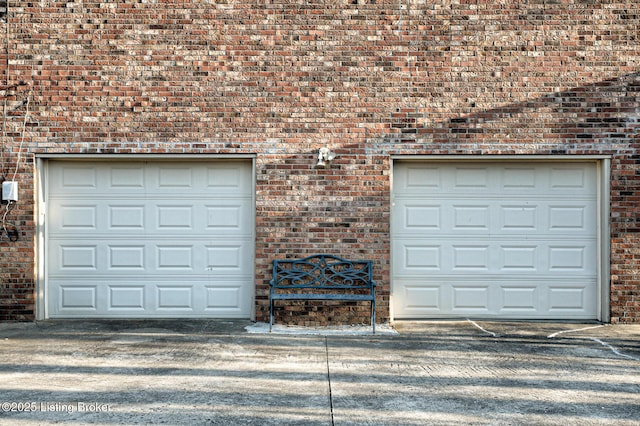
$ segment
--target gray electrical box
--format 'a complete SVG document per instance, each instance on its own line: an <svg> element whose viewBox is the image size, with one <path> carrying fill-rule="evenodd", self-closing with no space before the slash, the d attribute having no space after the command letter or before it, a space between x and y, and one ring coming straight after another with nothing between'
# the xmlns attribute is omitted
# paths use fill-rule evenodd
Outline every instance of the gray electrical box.
<svg viewBox="0 0 640 426"><path fill-rule="evenodd" d="M6 181L2 183L2 200L5 202L14 201L18 201L18 183L15 181Z"/></svg>

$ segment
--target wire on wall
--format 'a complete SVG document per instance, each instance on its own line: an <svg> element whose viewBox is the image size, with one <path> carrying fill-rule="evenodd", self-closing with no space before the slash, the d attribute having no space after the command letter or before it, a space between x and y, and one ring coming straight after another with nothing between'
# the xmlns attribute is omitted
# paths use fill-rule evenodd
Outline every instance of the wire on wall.
<svg viewBox="0 0 640 426"><path fill-rule="evenodd" d="M10 53L10 33L9 8L9 1L0 1L0 22L4 23L5 27L6 44L5 83L4 88L0 88L0 91L4 91L3 98L2 127L0 145L0 182L4 182L8 177L9 169L7 152L8 146L8 142L7 123L9 114L24 107L25 109L21 125L18 130L20 137L20 143L17 152L17 156L14 170L10 180L15 182L23 159L22 151L24 147L25 139L26 126L30 111L30 102L32 94L32 90L29 83L22 81L12 84L11 82ZM6 235L11 242L17 241L19 233L15 224L8 221L9 214L15 209L17 201L17 193L10 199L1 201L5 207L0 218L0 241L1 243ZM16 90L21 86L25 86L29 87L26 95L20 100L9 107L9 97L14 95L9 93ZM17 184L15 187L17 192Z"/></svg>
<svg viewBox="0 0 640 426"><path fill-rule="evenodd" d="M9 241L14 242L18 240L19 234L17 228L14 223L11 230L7 224L7 217L10 211L11 211L15 208L16 202L14 201L9 201L2 216L1 223L2 227L2 231L0 235L0 242L3 240L5 235L8 237Z"/></svg>
<svg viewBox="0 0 640 426"><path fill-rule="evenodd" d="M6 131L7 111L8 92L10 89L10 69L9 50L10 46L9 37L10 33L9 24L9 17L8 13L9 9L9 1L5 1L5 18L3 21L5 25L6 50L5 79L5 91L3 103L2 139L0 146L0 173L4 173L4 165L5 143L7 135ZM4 178L1 174L0 178Z"/></svg>
<svg viewBox="0 0 640 426"><path fill-rule="evenodd" d="M10 66L9 53L10 43L9 38L10 32L8 15L9 3L7 0L4 4L4 14L2 22L5 24L6 50L5 83L3 104L2 139L0 146L0 180L4 182L5 162L5 154L7 135L6 128L6 124L8 112L8 101L10 86ZM4 211L1 222L2 230L0 234L0 243L4 238L5 234L9 237L9 232L7 228L7 217L14 204L8 202Z"/></svg>
<svg viewBox="0 0 640 426"><path fill-rule="evenodd" d="M29 106L30 102L31 90L29 90L25 99L26 110L25 112L21 130L20 134L21 136L21 141L19 146L17 155L16 166L11 180L15 181L16 177L22 157L22 150L24 145L24 141L25 137L24 136L26 129L26 125L27 119L29 115Z"/></svg>

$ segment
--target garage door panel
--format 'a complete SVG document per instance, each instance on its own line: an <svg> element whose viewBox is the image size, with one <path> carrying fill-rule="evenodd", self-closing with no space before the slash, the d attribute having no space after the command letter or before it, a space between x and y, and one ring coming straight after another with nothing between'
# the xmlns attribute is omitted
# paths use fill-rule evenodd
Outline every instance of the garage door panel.
<svg viewBox="0 0 640 426"><path fill-rule="evenodd" d="M242 301L246 296L244 287L236 283L223 281L215 285L208 285L205 287L206 293L206 303L205 310L222 311L231 314L240 310Z"/></svg>
<svg viewBox="0 0 640 426"><path fill-rule="evenodd" d="M471 230L488 232L490 228L490 207L484 204L478 205L463 204L461 205L452 205L452 216L453 222L451 226L452 231L459 231L466 232Z"/></svg>
<svg viewBox="0 0 640 426"><path fill-rule="evenodd" d="M557 283L550 286L547 293L549 306L550 311L558 314L571 315L575 313L579 315L592 309L595 309L595 303L591 297L589 297L590 287L588 284L594 285L594 282L586 281L588 282L562 283Z"/></svg>
<svg viewBox="0 0 640 426"><path fill-rule="evenodd" d="M59 190L76 192L81 191L92 191L98 188L98 170L90 166L82 164L66 164L60 171L56 178L51 181L52 186L52 190Z"/></svg>
<svg viewBox="0 0 640 426"><path fill-rule="evenodd" d="M98 234L105 233L111 236L129 238L133 235L143 236L148 233L167 235L189 235L202 239L204 230L209 235L232 236L244 236L252 234L251 222L253 217L252 198L243 199L219 198L213 202L209 199L193 200L189 202L173 200L148 200L146 205L141 204L139 198L132 200L102 201L94 200L90 202L70 203L60 199L51 198L49 209L49 235L55 238L70 232L75 236L81 238L85 236L93 238Z"/></svg>
<svg viewBox="0 0 640 426"><path fill-rule="evenodd" d="M67 242L69 243L59 245L57 248L57 258L55 259L60 271L64 271L68 273L78 272L85 273L88 271L96 271L98 268L98 246L91 244L80 244L72 242Z"/></svg>
<svg viewBox="0 0 640 426"><path fill-rule="evenodd" d="M49 317L93 316L98 317L249 317L251 313L253 278L253 200L251 167L248 163L110 163L106 162L72 163L54 161L50 166L49 179L51 183L47 203L47 288Z"/></svg>
<svg viewBox="0 0 640 426"><path fill-rule="evenodd" d="M252 231L246 227L252 222L253 212L252 205L250 200L218 199L215 204L210 202L198 207L197 220L202 222L200 226L207 230L207 232L222 236L229 235L249 235Z"/></svg>
<svg viewBox="0 0 640 426"><path fill-rule="evenodd" d="M137 271L143 273L148 269L148 263L146 259L147 248L143 245L135 244L130 244L126 245L122 244L114 244L112 245L108 245L108 253L107 268L108 272L119 271L123 271L126 273L130 273L133 271Z"/></svg>
<svg viewBox="0 0 640 426"><path fill-rule="evenodd" d="M596 213L592 203L588 204L584 202L577 202L569 203L565 202L561 204L550 204L547 209L548 219L548 230L553 232L582 233L587 236L590 236L596 226Z"/></svg>
<svg viewBox="0 0 640 426"><path fill-rule="evenodd" d="M596 169L593 163L539 163L534 165L528 164L487 163L486 165L448 164L431 165L416 163L412 164L404 163L394 168L394 191L406 194L443 193L447 195L458 193L478 193L477 188L497 188L510 194L526 191L527 195L544 194L558 195L563 193L575 195L584 194L591 196L596 190Z"/></svg>
<svg viewBox="0 0 640 426"><path fill-rule="evenodd" d="M193 174L193 169L189 166L184 164L182 165L163 165L153 168L157 175L157 179L155 181L157 184L157 189L168 190L178 190L182 191L192 189L196 184Z"/></svg>
<svg viewBox="0 0 640 426"><path fill-rule="evenodd" d="M588 247L584 245L553 244L548 247L549 265L550 270L558 273L567 272L587 272L587 268L593 268L593 263L588 261Z"/></svg>
<svg viewBox="0 0 640 426"><path fill-rule="evenodd" d="M108 223L107 227L109 231L115 232L122 231L126 232L133 231L144 231L145 223L149 223L145 219L145 206L140 204L137 202L133 202L130 204L119 203L107 205Z"/></svg>
<svg viewBox="0 0 640 426"><path fill-rule="evenodd" d="M156 300L157 304L154 310L159 312L166 311L164 312L187 311L192 311L194 308L194 290L193 285L184 285L176 283L177 284L164 284L156 286L155 290L157 295Z"/></svg>
<svg viewBox="0 0 640 426"><path fill-rule="evenodd" d="M500 313L504 314L535 315L536 311L541 303L539 293L539 287L533 283L528 285L524 284L502 284L500 287L500 294L501 302Z"/></svg>
<svg viewBox="0 0 640 426"><path fill-rule="evenodd" d="M181 280L171 280L160 277L144 281L130 278L117 279L117 281L97 280L91 286L81 279L64 281L54 280L50 282L49 291L57 293L56 304L50 304L50 314L54 317L72 317L80 315L86 317L149 317L149 312L153 312L156 317L248 317L250 310L245 301L250 297L245 282L236 280L192 280L188 282Z"/></svg>
<svg viewBox="0 0 640 426"><path fill-rule="evenodd" d="M58 227L63 230L86 231L95 231L98 227L98 206L94 204L65 204L58 206L59 218Z"/></svg>
<svg viewBox="0 0 640 426"><path fill-rule="evenodd" d="M594 178L593 169L587 170L580 165L574 165L553 165L550 167L549 180L549 185L552 192L585 193L590 193L594 187Z"/></svg>
<svg viewBox="0 0 640 426"><path fill-rule="evenodd" d="M439 166L407 165L399 172L393 172L396 179L396 185L403 190L404 193L422 193L428 190L431 193L437 193L443 189L442 182L442 178L443 168Z"/></svg>
<svg viewBox="0 0 640 426"><path fill-rule="evenodd" d="M479 315L521 318L596 318L597 230L597 204L595 188L595 164L507 164L487 163L482 165L399 163L394 168L394 182L392 212L392 261L394 314L397 318L412 317ZM558 302L566 298L567 309ZM561 283L557 291L553 285L557 282Z"/></svg>
<svg viewBox="0 0 640 426"><path fill-rule="evenodd" d="M439 245L435 239L412 239L394 240L393 248L395 257L394 266L394 275L400 277L418 273L422 274L443 273L453 276L460 274L466 274L470 271L482 271L488 274L510 274L514 276L527 275L533 273L543 276L561 276L592 277L596 275L597 263L588 260L593 258L597 255L595 242L577 240L572 244L565 244L565 240L549 241L538 239L504 239L484 244L478 239L462 239L451 236L445 237L443 243Z"/></svg>
<svg viewBox="0 0 640 426"><path fill-rule="evenodd" d="M536 187L540 186L539 176L534 167L518 165L511 166L506 166L500 170L500 188L507 193L515 191L519 192L534 191Z"/></svg>
<svg viewBox="0 0 640 426"><path fill-rule="evenodd" d="M70 285L62 285L57 289L58 299L58 308L60 311L65 310L79 310L96 312L98 305L98 289L97 285L88 285L78 285L74 286Z"/></svg>
<svg viewBox="0 0 640 426"><path fill-rule="evenodd" d="M452 313L460 312L463 314L468 314L472 313L479 314L484 314L489 312L490 289L488 285L482 285L467 283L459 283L451 286L450 295L452 302Z"/></svg>
<svg viewBox="0 0 640 426"><path fill-rule="evenodd" d="M216 193L227 194L232 194L244 193L252 187L251 174L246 172L244 165L233 163L227 164L219 164L215 166L207 166L205 170L206 176L206 185L208 189L215 189Z"/></svg>
<svg viewBox="0 0 640 426"><path fill-rule="evenodd" d="M251 264L250 260L251 258L250 254L246 252L246 245L244 245L232 242L206 245L206 263L205 267L208 272L212 274L226 274L230 272L239 272L249 270Z"/></svg>
<svg viewBox="0 0 640 426"><path fill-rule="evenodd" d="M490 258L490 247L487 245L467 244L456 244L451 246L452 262L451 272L460 271L466 274L468 270L489 270L490 268L489 262Z"/></svg>
<svg viewBox="0 0 640 426"><path fill-rule="evenodd" d="M397 281L398 288L402 288L402 294L398 294L394 299L394 308L403 312L413 317L419 317L425 315L435 315L441 312L443 308L442 301L443 283L439 282L431 282L427 283L417 280L406 279Z"/></svg>
<svg viewBox="0 0 640 426"><path fill-rule="evenodd" d="M417 277L394 280L394 286L400 288L401 292L394 291L393 303L394 313L397 318L447 317L464 317L468 316L517 318L521 319L555 318L565 318L588 319L593 317L592 311L597 307L589 296L590 289L596 284L593 280L566 280L524 279L510 282L503 277L483 280L473 276L452 278L441 276L436 276L426 280Z"/></svg>
<svg viewBox="0 0 640 426"><path fill-rule="evenodd" d="M414 200L400 201L397 207L401 211L402 219L399 224L404 232L412 232L411 229L419 229L436 231L441 229L441 206L433 203L426 203L422 204Z"/></svg>
<svg viewBox="0 0 640 426"><path fill-rule="evenodd" d="M490 171L487 167L475 166L457 166L447 170L454 176L447 181L451 183L452 189L465 191L471 189L475 190L485 188L489 185L490 175Z"/></svg>
<svg viewBox="0 0 640 426"><path fill-rule="evenodd" d="M140 192L144 191L146 186L145 171L145 167L141 165L119 165L106 170L108 174L108 185L110 189L119 191L128 190L132 190L136 192Z"/></svg>
<svg viewBox="0 0 640 426"><path fill-rule="evenodd" d="M145 294L145 286L140 284L128 284L122 283L115 285L112 284L108 285L109 298L108 303L108 310L112 312L125 311L137 311L141 314L146 308L146 300L148 299Z"/></svg>
<svg viewBox="0 0 640 426"><path fill-rule="evenodd" d="M500 205L498 208L499 210L497 227L503 232L521 233L526 232L531 233L540 231L539 226L540 215L539 210L539 206L534 205L528 204L518 204Z"/></svg>
<svg viewBox="0 0 640 426"><path fill-rule="evenodd" d="M176 243L168 243L155 246L155 268L157 272L164 273L178 270L181 272L192 271L195 269L194 260L194 248L192 245L188 245Z"/></svg>
<svg viewBox="0 0 640 426"><path fill-rule="evenodd" d="M197 274L206 274L210 276L227 275L231 274L243 276L248 274L252 267L252 255L250 251L251 240L247 237L235 239L219 239L195 242L187 245L181 240L170 239L128 242L124 240L102 241L96 244L71 239L59 240L50 243L49 254L49 277L67 277L82 276L90 271L95 277L106 276L132 275L147 276L155 274L182 274L187 271Z"/></svg>
<svg viewBox="0 0 640 426"><path fill-rule="evenodd" d="M539 252L538 245L510 243L508 244L501 244L499 248L500 252L500 264L499 269L502 271L506 271L509 273L517 273L518 271L522 271L528 273L539 271Z"/></svg>
<svg viewBox="0 0 640 426"><path fill-rule="evenodd" d="M397 267L396 273L399 275L414 274L429 271L433 272L441 270L442 256L442 250L441 246L435 243L424 243L420 241L395 241L394 251L403 250L403 262L396 265Z"/></svg>
<svg viewBox="0 0 640 426"><path fill-rule="evenodd" d="M485 235L490 234L511 234L515 235L532 234L553 235L563 233L592 237L596 224L595 200L538 200L532 199L519 201L488 200L494 204L487 204L487 200L479 201L465 199L463 203L456 199L444 199L437 202L433 199L417 200L412 198L402 199L395 197L394 209L398 214L395 225L396 235L406 234L411 235L415 232L437 235L444 233L473 234Z"/></svg>
<svg viewBox="0 0 640 426"><path fill-rule="evenodd" d="M193 231L194 227L194 206L187 204L159 204L155 206L156 212L156 218L154 222L158 231L175 231L184 232Z"/></svg>

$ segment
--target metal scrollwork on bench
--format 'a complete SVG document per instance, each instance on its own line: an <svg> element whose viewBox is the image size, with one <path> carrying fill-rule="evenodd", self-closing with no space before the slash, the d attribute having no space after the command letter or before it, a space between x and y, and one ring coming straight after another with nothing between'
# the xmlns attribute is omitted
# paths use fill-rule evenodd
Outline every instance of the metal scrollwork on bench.
<svg viewBox="0 0 640 426"><path fill-rule="evenodd" d="M375 334L375 283L373 279L372 262L368 260L348 260L336 256L321 254L293 260L273 260L272 280L270 282L270 331L272 328L274 316L273 311L274 300L328 300L371 301L371 325Z"/></svg>

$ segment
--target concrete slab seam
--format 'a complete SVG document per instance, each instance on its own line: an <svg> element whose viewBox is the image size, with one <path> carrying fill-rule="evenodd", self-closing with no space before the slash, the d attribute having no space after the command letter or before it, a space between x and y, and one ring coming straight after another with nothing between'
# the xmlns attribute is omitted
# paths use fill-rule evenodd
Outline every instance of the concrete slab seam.
<svg viewBox="0 0 640 426"><path fill-rule="evenodd" d="M586 337L590 340L600 344L605 347L611 350L615 354L621 357L633 360L639 361L640 359L620 352L615 347L610 344L599 339L594 337ZM568 333L577 332L605 327L608 326L605 324L601 325L586 327L578 329L564 330L551 334L546 337L550 339L556 337L559 335Z"/></svg>
<svg viewBox="0 0 640 426"><path fill-rule="evenodd" d="M594 329L603 327L606 325L596 325L598 326L594 326L586 327L578 329L564 330L548 335L547 338L552 338L556 337L561 334L576 332Z"/></svg>
<svg viewBox="0 0 640 426"><path fill-rule="evenodd" d="M640 358L638 358L628 355L624 354L620 352L613 346L599 339L594 337L590 337L589 339L602 345L606 347L611 350L614 354L618 355L618 356L633 360L640 361Z"/></svg>
<svg viewBox="0 0 640 426"><path fill-rule="evenodd" d="M498 335L496 333L489 331L485 329L474 321L470 319L467 319L467 322L471 323L474 326L485 333L490 335L494 337L498 337Z"/></svg>
<svg viewBox="0 0 640 426"><path fill-rule="evenodd" d="M328 393L330 409L331 423L332 426L335 424L334 419L334 415L333 398L332 394L331 373L330 368L329 351L328 340L326 335L324 339L325 343L326 364L327 370Z"/></svg>

